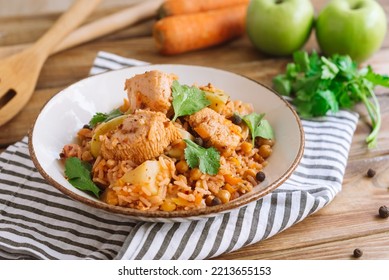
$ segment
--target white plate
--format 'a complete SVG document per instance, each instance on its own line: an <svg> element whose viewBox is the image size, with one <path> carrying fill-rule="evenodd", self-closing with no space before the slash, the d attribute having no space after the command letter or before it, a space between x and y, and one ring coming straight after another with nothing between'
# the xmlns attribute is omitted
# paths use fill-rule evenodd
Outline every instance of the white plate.
<svg viewBox="0 0 389 280"><path fill-rule="evenodd" d="M30 151L33 161L39 171L48 182L72 198L91 206L130 216L134 219L149 221L161 221L165 222L189 220L212 216L216 214L238 208L250 202L258 199L276 188L289 177L298 164L302 156L304 145L304 135L300 120L296 113L285 100L270 89L258 83L243 76L217 69L206 67L182 65L148 65L113 71L87 78L76 83L61 91L50 100L42 110L35 123L29 139ZM149 70L157 70L178 75L180 84L193 84L204 85L210 83L228 93L233 100L237 99L253 104L256 112L266 114L265 118L269 121L275 132L276 142L271 156L268 160L269 164L265 168L266 180L254 188L252 192L244 195L226 204L197 210L169 212L156 211L143 211L127 208L108 205L85 193L75 188L65 179L63 167L59 161L59 154L65 144L76 141L75 136L80 128L87 123L96 112L108 112L121 104L126 96L124 89L124 83L126 79Z"/></svg>

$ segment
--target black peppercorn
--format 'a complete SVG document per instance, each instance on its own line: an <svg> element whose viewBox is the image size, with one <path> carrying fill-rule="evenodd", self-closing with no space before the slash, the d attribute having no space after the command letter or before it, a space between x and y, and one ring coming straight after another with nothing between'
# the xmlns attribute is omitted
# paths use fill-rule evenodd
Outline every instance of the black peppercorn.
<svg viewBox="0 0 389 280"><path fill-rule="evenodd" d="M212 199L211 206L214 206L222 204L221 200L217 197L215 197Z"/></svg>
<svg viewBox="0 0 389 280"><path fill-rule="evenodd" d="M388 218L389 216L389 208L386 206L381 206L379 209L379 216L382 218Z"/></svg>
<svg viewBox="0 0 389 280"><path fill-rule="evenodd" d="M238 125L242 123L242 119L239 115L235 114L229 119L233 122L231 123L235 123L233 124Z"/></svg>
<svg viewBox="0 0 389 280"><path fill-rule="evenodd" d="M359 258L363 255L363 251L358 248L353 251L353 255L355 258Z"/></svg>
<svg viewBox="0 0 389 280"><path fill-rule="evenodd" d="M376 173L376 171L370 168L369 168L367 172L367 176L370 178L374 177Z"/></svg>
<svg viewBox="0 0 389 280"><path fill-rule="evenodd" d="M196 137L194 140L195 143L200 146L203 146L204 143L202 138L200 137Z"/></svg>
<svg viewBox="0 0 389 280"><path fill-rule="evenodd" d="M256 174L256 177L257 181L262 182L264 181L266 177L264 172L260 171Z"/></svg>

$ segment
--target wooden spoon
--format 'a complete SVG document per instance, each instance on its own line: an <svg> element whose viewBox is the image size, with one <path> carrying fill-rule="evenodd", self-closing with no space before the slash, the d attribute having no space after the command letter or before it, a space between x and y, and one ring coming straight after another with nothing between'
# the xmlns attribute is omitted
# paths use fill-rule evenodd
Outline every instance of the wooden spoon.
<svg viewBox="0 0 389 280"><path fill-rule="evenodd" d="M11 119L26 105L34 91L41 69L51 51L60 41L81 24L100 2L102 0L77 0L36 43L21 52L6 58L0 61L0 126Z"/></svg>
<svg viewBox="0 0 389 280"><path fill-rule="evenodd" d="M164 0L142 0L141 2L119 11L103 17L82 26L75 30L51 50L50 55L73 47L119 30L145 19L151 18L156 16L158 7L161 5ZM0 58L8 56L20 51L32 45L30 44L20 44L16 45L4 46L0 47Z"/></svg>

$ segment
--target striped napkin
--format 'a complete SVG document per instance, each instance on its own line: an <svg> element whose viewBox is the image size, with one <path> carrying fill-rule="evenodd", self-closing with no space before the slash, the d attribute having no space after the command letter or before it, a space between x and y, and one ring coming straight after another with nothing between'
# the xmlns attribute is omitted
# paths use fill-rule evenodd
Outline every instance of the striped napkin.
<svg viewBox="0 0 389 280"><path fill-rule="evenodd" d="M230 252L270 237L292 226L331 202L341 188L351 142L358 118L358 114L342 111L334 115L303 122L306 144L302 161L291 177L280 187L263 198L237 210L211 218L196 221L177 223L132 222L129 218L92 208L70 199L53 187L47 184L35 168L29 156L27 138L11 146L0 155L0 257L7 259L206 259ZM94 63L91 74L124 67L145 64L139 60L128 59L100 51Z"/></svg>

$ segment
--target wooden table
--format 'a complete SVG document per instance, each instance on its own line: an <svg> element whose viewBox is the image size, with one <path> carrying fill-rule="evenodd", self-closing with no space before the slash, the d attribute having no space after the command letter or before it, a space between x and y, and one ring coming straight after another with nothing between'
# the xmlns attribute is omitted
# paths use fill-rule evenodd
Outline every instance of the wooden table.
<svg viewBox="0 0 389 280"><path fill-rule="evenodd" d="M389 128L389 89L377 89L381 106L383 124L379 136L378 149L367 150L364 140L370 129L366 121L366 114L362 108L357 107L361 116L352 144L342 191L331 204L298 224L269 239L228 254L222 255L216 259L350 259L355 248L363 249L363 259L389 259L389 219L378 218L378 210L381 205L389 205ZM0 128L0 152L26 135L39 111L47 101L61 89L87 76L93 60L98 51L102 50L153 63L178 63L211 66L242 74L271 86L271 78L282 71L291 58L277 58L265 56L254 49L246 36L225 45L191 53L169 57L159 55L155 49L154 42L150 35L153 21L151 20L87 44L60 53L49 58L41 73L36 90L30 102L20 114L11 121ZM58 15L48 14L43 16L0 18L0 46L31 42L35 41L54 22ZM389 31L382 48L369 62L380 73L389 73ZM318 49L313 35L306 47L307 50ZM378 171L374 178L367 178L365 174L370 167ZM389 18L389 2L385 0L378 0L383 6ZM322 0L313 1L317 11L326 3ZM91 18L99 16L103 13L97 12Z"/></svg>

